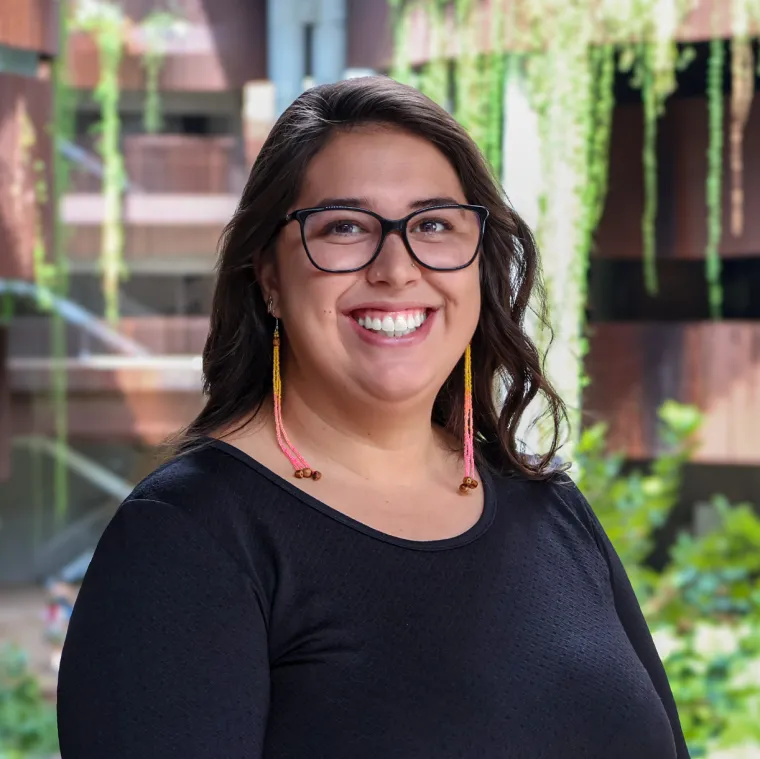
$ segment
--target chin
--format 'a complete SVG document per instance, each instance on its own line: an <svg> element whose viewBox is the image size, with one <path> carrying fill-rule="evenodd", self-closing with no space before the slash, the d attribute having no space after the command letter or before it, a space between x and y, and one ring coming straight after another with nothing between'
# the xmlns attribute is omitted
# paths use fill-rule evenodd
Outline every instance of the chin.
<svg viewBox="0 0 760 759"><path fill-rule="evenodd" d="M369 396L380 404L404 404L428 394L433 383L431 377L423 377L418 373L411 373L407 371L393 371L385 372L379 371L369 376L355 377L355 382L361 390L363 395ZM436 394L439 388L435 386Z"/></svg>

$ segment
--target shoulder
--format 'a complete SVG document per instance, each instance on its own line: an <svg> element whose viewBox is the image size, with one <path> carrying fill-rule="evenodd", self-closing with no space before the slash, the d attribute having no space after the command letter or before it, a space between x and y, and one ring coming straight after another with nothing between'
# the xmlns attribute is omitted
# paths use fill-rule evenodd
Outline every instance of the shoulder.
<svg viewBox="0 0 760 759"><path fill-rule="evenodd" d="M281 497L279 489L257 469L211 445L205 446L175 457L159 466L138 484L120 506L116 519L132 522L133 529L151 530L158 520L182 525L176 529L181 535L189 531L198 536L199 540L208 541L226 554L249 576L260 577L262 570L261 564L268 552L268 516Z"/></svg>
<svg viewBox="0 0 760 759"><path fill-rule="evenodd" d="M215 523L224 518L235 520L244 519L253 512L260 515L277 499L280 490L266 473L264 468L243 454L238 456L230 454L231 446L223 448L216 444L210 443L174 457L159 466L140 482L135 487L125 501L146 500L165 502L173 505L198 521Z"/></svg>
<svg viewBox="0 0 760 759"><path fill-rule="evenodd" d="M564 470L557 470L545 479L536 480L515 476L503 476L495 478L495 487L499 506L547 529L554 531L561 531L565 536L592 543L604 553L603 542L603 530L592 508L571 477Z"/></svg>

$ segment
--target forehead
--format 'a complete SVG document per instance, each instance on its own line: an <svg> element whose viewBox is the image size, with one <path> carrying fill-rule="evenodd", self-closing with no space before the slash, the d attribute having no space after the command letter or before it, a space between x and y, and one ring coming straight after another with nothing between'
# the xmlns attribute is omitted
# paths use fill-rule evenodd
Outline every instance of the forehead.
<svg viewBox="0 0 760 759"><path fill-rule="evenodd" d="M319 205L322 198L339 197L366 198L376 209L405 207L420 197L450 196L460 202L466 202L464 192L456 172L445 156L429 141L419 136L390 127L371 126L336 132L307 167L299 196L299 206Z"/></svg>

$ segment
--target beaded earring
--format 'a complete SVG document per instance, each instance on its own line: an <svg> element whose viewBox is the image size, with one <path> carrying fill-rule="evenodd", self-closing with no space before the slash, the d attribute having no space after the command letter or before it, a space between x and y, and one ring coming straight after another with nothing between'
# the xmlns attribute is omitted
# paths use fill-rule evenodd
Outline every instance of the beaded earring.
<svg viewBox="0 0 760 759"><path fill-rule="evenodd" d="M474 425L472 395L472 372L471 347L468 343L465 353L464 360L465 389L464 396L464 430L463 437L465 476L459 489L462 494L478 487L478 483L474 476L475 472L474 453Z"/></svg>
<svg viewBox="0 0 760 759"><path fill-rule="evenodd" d="M290 441L285 430L282 418L282 385L280 371L280 344L279 321L275 316L275 326L273 338L273 390L275 425L278 444L280 448L295 469L294 474L297 479L310 478L316 481L321 478L321 472L312 469ZM268 302L268 313L274 317L272 297Z"/></svg>

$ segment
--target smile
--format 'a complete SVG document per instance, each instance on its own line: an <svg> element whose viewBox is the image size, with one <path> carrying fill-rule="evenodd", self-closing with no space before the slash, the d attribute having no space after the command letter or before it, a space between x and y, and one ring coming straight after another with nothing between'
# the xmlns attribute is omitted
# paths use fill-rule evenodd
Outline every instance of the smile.
<svg viewBox="0 0 760 759"><path fill-rule="evenodd" d="M404 337L413 333L423 325L429 316L426 309L414 309L392 312L367 309L351 313L352 318L365 330L393 338Z"/></svg>

